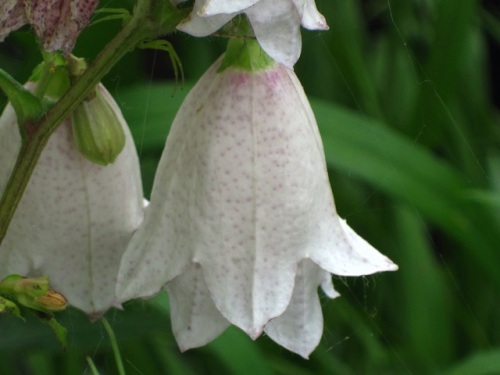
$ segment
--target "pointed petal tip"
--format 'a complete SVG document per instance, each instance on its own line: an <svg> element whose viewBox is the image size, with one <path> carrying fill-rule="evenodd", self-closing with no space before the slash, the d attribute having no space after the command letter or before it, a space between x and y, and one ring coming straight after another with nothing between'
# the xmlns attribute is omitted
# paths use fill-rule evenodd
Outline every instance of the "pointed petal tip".
<svg viewBox="0 0 500 375"><path fill-rule="evenodd" d="M325 31L330 29L328 25L324 16L320 15L313 23L303 27L313 30L321 30Z"/></svg>
<svg viewBox="0 0 500 375"><path fill-rule="evenodd" d="M390 260L390 259L371 246L367 241L360 236L347 224L346 220L339 218L339 222L353 249L354 249L365 258L366 263L371 265L370 269L364 269L365 275L387 271L396 271L399 267Z"/></svg>
<svg viewBox="0 0 500 375"><path fill-rule="evenodd" d="M179 349L181 353L185 353L186 351L191 349L195 347L192 347L182 342L179 342L177 339L177 342Z"/></svg>
<svg viewBox="0 0 500 375"><path fill-rule="evenodd" d="M94 323L102 317L106 311L98 311L100 312L95 312L87 313L87 315L89 319L92 323Z"/></svg>
<svg viewBox="0 0 500 375"><path fill-rule="evenodd" d="M263 331L263 327L261 328L253 328L246 330L245 331L245 332L251 339L255 341L256 339L260 337Z"/></svg>
<svg viewBox="0 0 500 375"><path fill-rule="evenodd" d="M387 271L395 271L399 270L399 269L398 265L394 263L388 259L389 264L388 265Z"/></svg>

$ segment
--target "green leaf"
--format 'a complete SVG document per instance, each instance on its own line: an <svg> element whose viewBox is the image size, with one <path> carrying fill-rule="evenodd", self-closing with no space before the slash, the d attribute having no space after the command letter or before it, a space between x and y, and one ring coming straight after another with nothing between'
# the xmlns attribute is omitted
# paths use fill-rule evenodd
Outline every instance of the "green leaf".
<svg viewBox="0 0 500 375"><path fill-rule="evenodd" d="M475 353L464 360L445 373L445 375L494 375L500 373L500 348L494 348L493 350Z"/></svg>
<svg viewBox="0 0 500 375"><path fill-rule="evenodd" d="M422 218L411 208L407 206L400 206L395 209L395 222L397 233L396 241L400 248L405 250L399 253L398 264L400 268L397 289L403 302L405 320L400 324L405 331L405 336L410 348L408 353L419 365L422 372L428 372L433 368L448 364L454 353L453 321L449 318L453 314L452 304L452 296L441 271L441 267L434 254L429 242L428 231Z"/></svg>

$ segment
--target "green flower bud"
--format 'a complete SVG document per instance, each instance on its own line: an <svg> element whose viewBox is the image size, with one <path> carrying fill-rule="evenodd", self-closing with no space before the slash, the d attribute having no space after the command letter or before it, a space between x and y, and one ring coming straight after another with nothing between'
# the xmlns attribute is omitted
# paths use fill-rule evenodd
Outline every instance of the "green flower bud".
<svg viewBox="0 0 500 375"><path fill-rule="evenodd" d="M122 125L117 113L117 109L112 106L99 85L95 91L76 108L72 114L72 122L73 136L77 147L81 154L94 163L102 165L112 164L125 146L125 136Z"/></svg>
<svg viewBox="0 0 500 375"><path fill-rule="evenodd" d="M16 274L8 276L1 281L0 282L0 292L13 298L22 305L32 309L44 312L50 312L61 311L65 309L67 305L66 298L60 293L53 290L49 289L49 282L48 277L28 278Z"/></svg>
<svg viewBox="0 0 500 375"><path fill-rule="evenodd" d="M49 289L49 282L48 277L45 276L36 278L27 278L16 274L12 274L4 278L0 283L0 292L10 295L24 294L33 297L44 295Z"/></svg>
<svg viewBox="0 0 500 375"><path fill-rule="evenodd" d="M48 290L45 294L37 297L31 298L27 296L21 295L17 298L18 302L23 305L32 309L44 312L55 312L64 310L67 306L67 301L65 297L60 293L53 290Z"/></svg>

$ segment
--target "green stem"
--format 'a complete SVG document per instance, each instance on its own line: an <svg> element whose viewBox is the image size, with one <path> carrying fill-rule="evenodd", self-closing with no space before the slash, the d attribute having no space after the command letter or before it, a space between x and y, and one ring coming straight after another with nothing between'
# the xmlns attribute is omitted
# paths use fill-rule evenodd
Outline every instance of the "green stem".
<svg viewBox="0 0 500 375"><path fill-rule="evenodd" d="M93 375L100 375L98 370L91 358L88 356L87 355L86 359L89 366L91 370L92 374Z"/></svg>
<svg viewBox="0 0 500 375"><path fill-rule="evenodd" d="M102 318L102 323L109 336L117 367L119 375L124 375L126 374L124 368L123 363L120 352L118 346L116 338L112 329L109 323L106 318Z"/></svg>
<svg viewBox="0 0 500 375"><path fill-rule="evenodd" d="M27 137L23 140L20 152L13 171L3 193L0 203L0 245L5 237L8 227L41 154L50 137L62 122L83 100L113 66L127 53L136 47L139 42L173 31L180 20L185 16L185 12L180 12L171 6L167 9L169 2L165 0L138 0L131 19L100 53L82 76L78 78L64 96L38 121L25 124ZM160 10L168 14L162 13L163 18L157 18Z"/></svg>

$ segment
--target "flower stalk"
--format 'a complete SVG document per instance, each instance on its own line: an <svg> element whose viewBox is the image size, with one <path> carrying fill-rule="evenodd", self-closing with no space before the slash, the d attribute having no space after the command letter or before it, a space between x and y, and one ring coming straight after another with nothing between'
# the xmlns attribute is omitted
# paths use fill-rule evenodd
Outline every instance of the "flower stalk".
<svg viewBox="0 0 500 375"><path fill-rule="evenodd" d="M113 66L128 52L132 50L141 42L175 30L175 26L186 15L185 11L178 10L166 0L138 0L131 18L122 29L104 48L88 68L74 83L63 97L38 120L26 121L24 125L26 137L24 137L17 161L0 200L0 245L6 235L9 225L41 154L50 137L61 123L89 94Z"/></svg>

